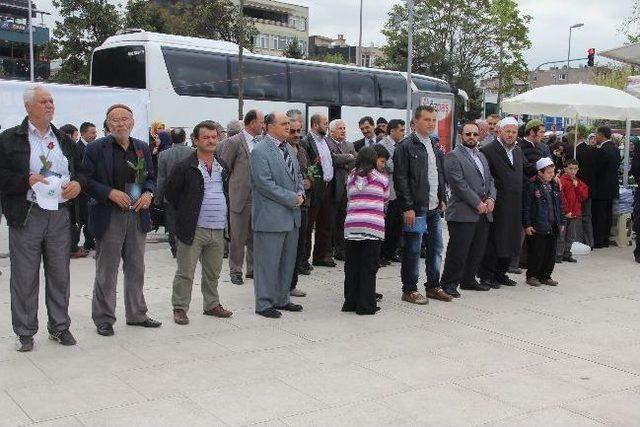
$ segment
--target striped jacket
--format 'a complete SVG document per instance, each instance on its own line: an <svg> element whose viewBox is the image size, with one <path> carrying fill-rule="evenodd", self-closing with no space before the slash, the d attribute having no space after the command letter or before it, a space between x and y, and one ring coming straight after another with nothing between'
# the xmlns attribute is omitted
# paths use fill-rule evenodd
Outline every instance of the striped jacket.
<svg viewBox="0 0 640 427"><path fill-rule="evenodd" d="M385 236L385 204L389 198L389 180L387 176L376 170L372 170L366 177L359 176L352 172L349 177L347 183L348 205L344 228L345 239L354 240L376 239L383 240Z"/></svg>

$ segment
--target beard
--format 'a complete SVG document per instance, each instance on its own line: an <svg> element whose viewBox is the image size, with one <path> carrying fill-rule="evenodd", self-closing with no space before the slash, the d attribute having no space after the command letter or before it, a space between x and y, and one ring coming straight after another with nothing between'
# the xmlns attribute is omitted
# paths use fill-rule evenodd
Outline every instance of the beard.
<svg viewBox="0 0 640 427"><path fill-rule="evenodd" d="M478 143L477 141L462 141L463 145L468 148L473 148L477 147Z"/></svg>

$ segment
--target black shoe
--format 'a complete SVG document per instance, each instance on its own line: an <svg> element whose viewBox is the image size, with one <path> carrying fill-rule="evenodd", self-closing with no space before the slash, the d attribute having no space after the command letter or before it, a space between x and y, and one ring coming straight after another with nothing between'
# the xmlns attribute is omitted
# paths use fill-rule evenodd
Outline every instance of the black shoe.
<svg viewBox="0 0 640 427"><path fill-rule="evenodd" d="M640 263L640 256L636 256L635 258L635 262Z"/></svg>
<svg viewBox="0 0 640 427"><path fill-rule="evenodd" d="M102 336L112 336L114 335L114 331L112 325L106 323L97 326L97 333Z"/></svg>
<svg viewBox="0 0 640 427"><path fill-rule="evenodd" d="M33 350L34 345L34 341L32 336L22 335L24 336L18 336L18 338L16 344L16 350L19 352L28 352L32 350Z"/></svg>
<svg viewBox="0 0 640 427"><path fill-rule="evenodd" d="M343 261L345 260L345 256L344 253L340 252L336 252L334 255L334 259L338 260Z"/></svg>
<svg viewBox="0 0 640 427"><path fill-rule="evenodd" d="M484 281L479 282L475 281L469 284L462 284L460 285L460 289L464 290L483 291L488 291L492 288L488 285L488 283Z"/></svg>
<svg viewBox="0 0 640 427"><path fill-rule="evenodd" d="M519 267L510 266L508 269L508 273L513 274L522 274L523 272L521 268Z"/></svg>
<svg viewBox="0 0 640 427"><path fill-rule="evenodd" d="M341 310L343 312L355 312L355 305L353 304L348 304L345 302L342 307Z"/></svg>
<svg viewBox="0 0 640 427"><path fill-rule="evenodd" d="M253 279L254 275L253 273L246 273L245 278L249 279Z"/></svg>
<svg viewBox="0 0 640 427"><path fill-rule="evenodd" d="M453 298L460 298L461 296L461 294L455 289L451 290L445 289L443 287L443 291Z"/></svg>
<svg viewBox="0 0 640 427"><path fill-rule="evenodd" d="M563 258L560 256L556 256L555 259L555 263L561 263L563 262Z"/></svg>
<svg viewBox="0 0 640 427"><path fill-rule="evenodd" d="M517 282L511 279L507 276L506 275L502 277L502 278L495 281L496 282L501 285L504 286L516 286L517 284Z"/></svg>
<svg viewBox="0 0 640 427"><path fill-rule="evenodd" d="M303 306L298 304L290 303L284 306L278 306L274 307L275 309L280 310L294 312L299 312L303 310Z"/></svg>
<svg viewBox="0 0 640 427"><path fill-rule="evenodd" d="M314 260L313 263L314 266L333 267L337 267L335 266L337 265L334 260L329 258L330 259L320 260Z"/></svg>
<svg viewBox="0 0 640 427"><path fill-rule="evenodd" d="M376 306L376 307L373 312L356 311L356 314L361 315L373 315L381 309L379 306Z"/></svg>
<svg viewBox="0 0 640 427"><path fill-rule="evenodd" d="M392 256L389 260L393 262L401 262L401 258L400 255L396 254L397 255Z"/></svg>
<svg viewBox="0 0 640 427"><path fill-rule="evenodd" d="M379 266L380 268L388 266L391 264L390 261L389 261L385 259L380 259L379 262Z"/></svg>
<svg viewBox="0 0 640 427"><path fill-rule="evenodd" d="M566 256L563 256L562 259L563 262L576 263L577 263L577 260L570 255Z"/></svg>
<svg viewBox="0 0 640 427"><path fill-rule="evenodd" d="M162 324L161 322L150 318L147 318L147 319L141 322L126 322L127 325L132 326L138 326L146 328L157 328L161 326Z"/></svg>
<svg viewBox="0 0 640 427"><path fill-rule="evenodd" d="M73 336L68 329L61 331L49 331L49 339L55 341L64 346L72 346L77 344L77 342Z"/></svg>
<svg viewBox="0 0 640 427"><path fill-rule="evenodd" d="M298 269L298 274L301 275L309 275L311 274L311 270L303 266L299 266Z"/></svg>
<svg viewBox="0 0 640 427"><path fill-rule="evenodd" d="M494 280L481 280L480 283L485 286L487 286L491 289L500 289L502 285Z"/></svg>
<svg viewBox="0 0 640 427"><path fill-rule="evenodd" d="M276 318L280 318L283 314L281 312L272 307L271 307L261 311L257 311L256 309L256 313L264 317L276 319Z"/></svg>
<svg viewBox="0 0 640 427"><path fill-rule="evenodd" d="M379 293L375 293L376 297L376 301L378 302L382 300L383 298L383 294Z"/></svg>
<svg viewBox="0 0 640 427"><path fill-rule="evenodd" d="M241 273L231 273L230 278L232 283L236 285L240 285L244 284L243 278Z"/></svg>
<svg viewBox="0 0 640 427"><path fill-rule="evenodd" d="M302 268L310 271L314 270L314 268L308 261L307 259L300 264L299 268Z"/></svg>

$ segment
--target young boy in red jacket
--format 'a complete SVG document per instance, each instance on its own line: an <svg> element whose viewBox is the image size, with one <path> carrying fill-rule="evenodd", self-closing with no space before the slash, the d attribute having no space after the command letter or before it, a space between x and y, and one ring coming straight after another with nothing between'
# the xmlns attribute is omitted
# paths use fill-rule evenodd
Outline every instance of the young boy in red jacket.
<svg viewBox="0 0 640 427"><path fill-rule="evenodd" d="M579 169L579 163L574 159L565 161L564 172L560 177L563 209L566 220L565 232L559 236L557 244L556 257L556 262L560 263L564 261L574 263L578 261L572 257L571 248L572 244L575 240L577 227L580 225L580 218L582 214L581 207L582 202L588 198L589 192L588 186L576 176Z"/></svg>

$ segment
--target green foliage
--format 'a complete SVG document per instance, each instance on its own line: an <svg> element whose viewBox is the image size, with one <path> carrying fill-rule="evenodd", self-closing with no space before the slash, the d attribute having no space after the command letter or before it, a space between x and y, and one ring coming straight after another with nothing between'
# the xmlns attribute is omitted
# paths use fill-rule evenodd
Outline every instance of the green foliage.
<svg viewBox="0 0 640 427"><path fill-rule="evenodd" d="M52 34L52 40L45 46L44 53L49 59L62 59L61 69L51 80L62 82L84 84L88 83L89 71L89 59L92 51L121 28L121 17L117 7L105 0L53 0L53 4L62 18L62 22L57 22Z"/></svg>
<svg viewBox="0 0 640 427"><path fill-rule="evenodd" d="M527 67L522 58L522 51L530 46L526 24L531 18L521 14L512 0L416 0L414 8L413 47L413 72L444 79L456 87L464 89L470 96L470 119L480 115L482 93L477 89L476 82L485 75L502 76L504 83L503 93L507 91L514 80L522 74L526 74ZM405 71L407 62L407 30L408 14L405 4L392 6L382 32L387 38L387 43L382 49L384 54L381 65L386 68Z"/></svg>
<svg viewBox="0 0 640 427"><path fill-rule="evenodd" d="M321 62L336 64L345 65L348 63L344 58L343 56L338 53L330 54L328 53L323 56L319 58L315 59Z"/></svg>
<svg viewBox="0 0 640 427"><path fill-rule="evenodd" d="M298 59L302 59L305 55L304 48L301 42L295 37L290 43L288 43L283 53L284 56L288 58Z"/></svg>
<svg viewBox="0 0 640 427"><path fill-rule="evenodd" d="M598 68L594 77L594 83L598 85L610 87L623 90L627 83L627 78L638 73L636 67L629 66L623 65L625 66L618 66L603 68L605 67Z"/></svg>

